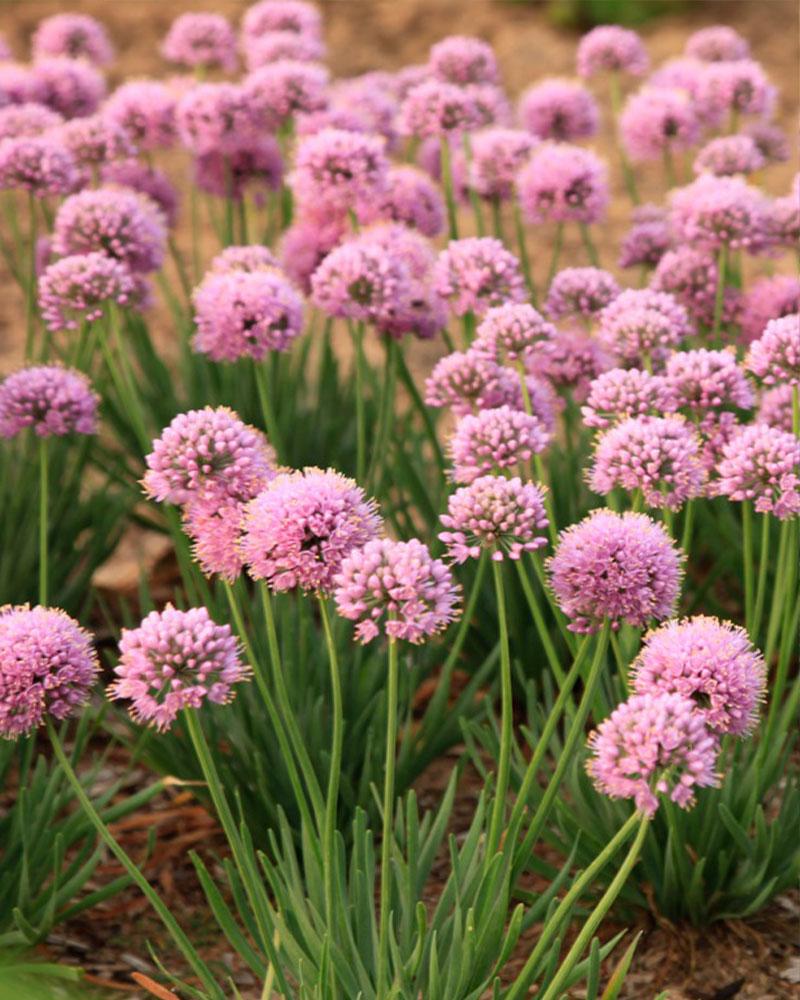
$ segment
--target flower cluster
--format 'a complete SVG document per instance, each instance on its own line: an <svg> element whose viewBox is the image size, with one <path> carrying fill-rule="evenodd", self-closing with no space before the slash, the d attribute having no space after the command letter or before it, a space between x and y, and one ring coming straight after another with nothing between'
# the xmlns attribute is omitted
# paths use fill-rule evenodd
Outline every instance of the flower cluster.
<svg viewBox="0 0 800 1000"><path fill-rule="evenodd" d="M475 415L467 414L459 420L450 442L450 447L453 463L452 475L455 482L468 484L481 476L510 469L520 468L530 461L533 455L544 450L550 441L550 435L539 419L507 405L491 409L484 409Z"/></svg>
<svg viewBox="0 0 800 1000"><path fill-rule="evenodd" d="M8 376L0 385L0 437L14 437L30 426L39 437L60 436L75 433L92 435L96 432L96 416L99 399L92 389L88 378L81 372L54 365L28 367Z"/></svg>

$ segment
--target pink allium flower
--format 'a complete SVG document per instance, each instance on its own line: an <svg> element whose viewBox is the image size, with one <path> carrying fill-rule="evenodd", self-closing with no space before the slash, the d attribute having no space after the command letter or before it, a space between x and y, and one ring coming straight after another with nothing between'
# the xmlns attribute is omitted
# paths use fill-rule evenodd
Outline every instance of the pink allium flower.
<svg viewBox="0 0 800 1000"><path fill-rule="evenodd" d="M106 690L110 699L131 701L130 714L135 721L153 725L162 733L170 728L182 710L200 707L205 699L218 705L233 701L234 685L248 679L249 672L241 660L239 644L229 625L218 625L210 617L206 608L191 608L183 612L167 604L162 611L151 611L136 629L123 629L119 643L120 659L114 670L117 679Z"/></svg>
<svg viewBox="0 0 800 1000"><path fill-rule="evenodd" d="M440 359L425 382L425 402L432 407L451 407L455 415L460 416L489 408L494 408L509 402L516 392L520 392L518 374L509 368L503 368L482 352L472 349L465 352L456 351Z"/></svg>
<svg viewBox="0 0 800 1000"><path fill-rule="evenodd" d="M445 628L460 615L459 604L460 589L454 582L450 570L442 560L432 558L427 547L417 539L399 542L388 539L374 539L362 547L354 550L345 558L335 580L335 598L338 614L357 623L355 634L360 641L366 643L379 636L382 628L388 637L418 644Z"/></svg>
<svg viewBox="0 0 800 1000"><path fill-rule="evenodd" d="M193 292L196 330L192 343L194 350L207 355L216 361L234 361L245 356L261 362L271 351L285 351L303 329L303 301L289 280L278 270L236 271L226 273L210 272Z"/></svg>
<svg viewBox="0 0 800 1000"><path fill-rule="evenodd" d="M15 105L34 103L42 103L46 96L46 89L43 81L36 74L32 65L15 62L0 62L0 105L10 104Z"/></svg>
<svg viewBox="0 0 800 1000"><path fill-rule="evenodd" d="M321 38L322 24L320 12L313 4L297 0L262 0L246 9L242 22L242 35L245 42L273 31L290 31L296 34L313 38Z"/></svg>
<svg viewBox="0 0 800 1000"><path fill-rule="evenodd" d="M235 31L224 16L213 13L186 13L179 16L173 21L161 47L162 56L169 61L188 67L219 67L228 72L235 71L237 64L236 49L237 45Z"/></svg>
<svg viewBox="0 0 800 1000"><path fill-rule="evenodd" d="M91 635L62 610L53 608L6 605L0 609L0 737L11 740L25 735L40 725L47 716L61 720L73 715L88 701L99 672L98 658L93 648Z"/></svg>
<svg viewBox="0 0 800 1000"><path fill-rule="evenodd" d="M420 170L411 166L397 166L390 168L387 175L386 188L381 201L379 211L381 216L416 229L425 236L434 237L443 232L445 223L445 207L441 190Z"/></svg>
<svg viewBox="0 0 800 1000"><path fill-rule="evenodd" d="M125 159L134 156L136 151L128 135L123 128L100 113L92 116L73 119L61 126L55 134L71 153L79 165L89 167L115 160Z"/></svg>
<svg viewBox="0 0 800 1000"><path fill-rule="evenodd" d="M448 513L441 516L441 522L448 530L437 535L446 545L450 556L458 563L479 557L483 548L490 550L492 560L502 561L506 558L517 561L525 551L533 551L547 544L548 519L545 510L544 495L540 487L530 482L524 482L518 477L508 479L502 476L484 475L473 480L469 485L457 489L448 500Z"/></svg>
<svg viewBox="0 0 800 1000"><path fill-rule="evenodd" d="M327 90L330 77L325 67L314 63L283 59L254 70L244 81L243 90L260 127L275 132L295 114L315 112L324 109L328 104Z"/></svg>
<svg viewBox="0 0 800 1000"><path fill-rule="evenodd" d="M793 387L785 382L768 390L762 394L757 414L757 420L786 432L793 432Z"/></svg>
<svg viewBox="0 0 800 1000"><path fill-rule="evenodd" d="M751 138L766 162L785 162L792 158L788 139L786 133L778 126L769 122L757 120L749 123L744 130L744 134Z"/></svg>
<svg viewBox="0 0 800 1000"><path fill-rule="evenodd" d="M513 114L511 106L505 92L498 86L491 84L472 84L463 88L474 102L477 118L475 128L492 126L509 127L512 123Z"/></svg>
<svg viewBox="0 0 800 1000"><path fill-rule="evenodd" d="M793 385L800 385L800 312L769 320L760 338L752 342L745 365L768 386L784 382Z"/></svg>
<svg viewBox="0 0 800 1000"><path fill-rule="evenodd" d="M767 205L763 194L740 177L717 177L704 173L691 184L673 191L671 219L677 241L685 242L702 249L716 250L723 246L734 249L758 250L763 246L767 233Z"/></svg>
<svg viewBox="0 0 800 1000"><path fill-rule="evenodd" d="M272 136L266 135L257 139L251 138L231 153L227 154L214 150L198 155L194 163L194 181L201 190L219 197L228 197L240 202L251 189L256 191L255 197L259 204L264 203L263 191L275 191L280 188L283 175L283 161L278 143Z"/></svg>
<svg viewBox="0 0 800 1000"><path fill-rule="evenodd" d="M560 78L547 78L524 91L519 100L518 113L520 121L524 128L539 139L571 142L596 135L599 123L599 110L594 97L586 88L576 81Z"/></svg>
<svg viewBox="0 0 800 1000"><path fill-rule="evenodd" d="M754 140L748 135L739 134L714 138L701 149L694 161L693 166L695 174L710 173L716 176L727 176L752 173L764 167L766 162Z"/></svg>
<svg viewBox="0 0 800 1000"><path fill-rule="evenodd" d="M700 29L692 34L686 42L685 51L688 56L708 62L719 62L746 59L749 55L749 43L731 27L723 25L715 25Z"/></svg>
<svg viewBox="0 0 800 1000"><path fill-rule="evenodd" d="M155 203L163 214L169 227L173 227L178 217L179 198L177 190L167 175L159 169L134 160L127 160L104 165L101 170L101 179L104 184L122 186L147 196Z"/></svg>
<svg viewBox="0 0 800 1000"><path fill-rule="evenodd" d="M601 374L590 383L586 403L581 407L584 423L590 427L604 429L628 418L659 415L676 409L676 402L666 379L635 368L627 369L615 368Z"/></svg>
<svg viewBox="0 0 800 1000"><path fill-rule="evenodd" d="M352 209L357 215L383 194L386 188L389 166L382 138L334 129L325 129L317 134L304 138L298 145L295 158L295 166L288 179L299 203L312 209L315 214L330 212L346 215Z"/></svg>
<svg viewBox="0 0 800 1000"><path fill-rule="evenodd" d="M771 246L795 249L800 242L800 194L796 191L788 196L774 199L768 209L768 239Z"/></svg>
<svg viewBox="0 0 800 1000"><path fill-rule="evenodd" d="M623 620L640 629L653 619L662 620L672 615L679 593L684 555L675 545L663 525L643 514L631 513L619 514L602 509L592 512L580 522L561 532L556 552L548 561L551 585L561 610L570 620L569 629L576 632L596 632L607 619L615 630Z"/></svg>
<svg viewBox="0 0 800 1000"><path fill-rule="evenodd" d="M545 145L534 153L533 157L518 174L517 181L520 203L527 220L532 223L576 221L589 224L601 221L609 201L609 190L605 163L590 150L568 145Z"/></svg>
<svg viewBox="0 0 800 1000"><path fill-rule="evenodd" d="M435 266L434 285L438 294L449 302L449 307L454 314L462 315L470 311L481 317L492 307L501 305L509 301L520 302L526 298L526 290L518 259L498 240L490 237L480 238L475 237L451 241L446 249L440 253Z"/></svg>
<svg viewBox="0 0 800 1000"><path fill-rule="evenodd" d="M82 60L54 57L36 61L32 71L42 90L42 102L65 118L83 117L95 113L106 95L106 85L102 74L92 66Z"/></svg>
<svg viewBox="0 0 800 1000"><path fill-rule="evenodd" d="M356 116L362 124L361 131L378 134L385 138L388 150L397 149L399 136L396 127L396 118L399 107L398 100L385 81L377 73L367 73L359 76L337 81L330 87L330 100L336 109Z"/></svg>
<svg viewBox="0 0 800 1000"><path fill-rule="evenodd" d="M477 105L476 93L471 89L432 79L421 83L409 91L403 100L398 113L397 126L400 134L420 138L448 136L465 132L486 124Z"/></svg>
<svg viewBox="0 0 800 1000"><path fill-rule="evenodd" d="M665 216L637 220L636 218L621 243L618 263L621 268L628 268L640 266L655 267L671 246L672 240L669 224Z"/></svg>
<svg viewBox="0 0 800 1000"><path fill-rule="evenodd" d="M755 402L754 391L745 374L738 364L734 350L718 350L699 349L682 352L674 352L666 361L664 376L675 398L677 409L687 410L694 414L704 415L710 411L726 409L751 409Z"/></svg>
<svg viewBox="0 0 800 1000"><path fill-rule="evenodd" d="M344 223L340 217L333 217L323 222L312 219L300 219L292 224L283 234L279 247L279 258L284 270L289 277L306 295L310 295L312 290L311 283L312 276L329 253L338 244L345 232Z"/></svg>
<svg viewBox="0 0 800 1000"><path fill-rule="evenodd" d="M81 177L78 166L71 152L57 139L45 135L36 137L22 137L3 140L0 144L0 190L25 190L39 196L66 194L72 192L80 185Z"/></svg>
<svg viewBox="0 0 800 1000"><path fill-rule="evenodd" d="M233 411L225 407L206 407L177 415L153 443L153 450L146 458L147 471L142 482L146 494L157 501L183 504L201 501L242 501L252 499L275 474L275 454L262 432L243 423Z"/></svg>
<svg viewBox="0 0 800 1000"><path fill-rule="evenodd" d="M13 104L0 108L0 140L14 138L39 136L63 123L63 116L41 104L35 103Z"/></svg>
<svg viewBox="0 0 800 1000"><path fill-rule="evenodd" d="M617 486L628 492L641 491L647 506L679 510L687 500L702 495L706 479L706 472L702 461L700 440L691 424L680 416L654 417L639 416L624 420L602 433L597 442L592 465L586 478L591 488L596 494L607 495Z"/></svg>
<svg viewBox="0 0 800 1000"><path fill-rule="evenodd" d="M161 266L165 255L166 233L163 217L153 201L131 190L107 188L85 190L66 199L57 211L53 232L53 251L60 255L82 254L99 251L122 262L133 272L146 272L156 270Z"/></svg>
<svg viewBox="0 0 800 1000"><path fill-rule="evenodd" d="M741 326L741 338L747 345L761 336L770 320L779 318L795 313L800 313L800 278L788 275L775 275L768 277L762 277L753 282L743 296L741 315L739 319Z"/></svg>
<svg viewBox="0 0 800 1000"><path fill-rule="evenodd" d="M244 567L243 558L240 551L240 543L245 524L246 504L232 500L220 502L216 501L201 500L189 503L185 509L183 525L193 544L192 551L204 574L211 576L217 575L231 584L239 577Z"/></svg>
<svg viewBox="0 0 800 1000"><path fill-rule="evenodd" d="M696 787L713 787L719 784L719 776L714 770L719 747L717 740L706 727L701 715L694 710L694 701L677 694L657 692L635 695L621 704L589 737L591 756L587 764L587 770L598 790L612 798L631 798L643 813L653 816L658 807L660 795L665 795L683 809L693 806Z"/></svg>
<svg viewBox="0 0 800 1000"><path fill-rule="evenodd" d="M30 426L39 437L62 436L73 433L96 434L96 416L99 397L95 394L87 377L78 371L53 365L27 367L8 376L0 385L0 437L12 438Z"/></svg>
<svg viewBox="0 0 800 1000"><path fill-rule="evenodd" d="M155 80L129 80L116 89L109 97L104 107L104 114L126 131L134 145L143 152L172 147L178 138L175 118L176 98L168 86Z"/></svg>
<svg viewBox="0 0 800 1000"><path fill-rule="evenodd" d="M243 39L244 58L247 70L251 72L269 64L282 60L291 60L297 62L318 62L325 58L325 44L319 39L290 31L271 31L257 37Z"/></svg>
<svg viewBox="0 0 800 1000"><path fill-rule="evenodd" d="M546 312L554 319L562 319L570 317L591 317L597 314L618 296L621 290L615 278L609 272L594 267L565 268L556 274L549 288L545 305Z"/></svg>
<svg viewBox="0 0 800 1000"><path fill-rule="evenodd" d="M225 82L215 83L200 83L188 90L179 100L176 107L176 123L179 136L183 144L195 154L218 153L229 156L256 137L256 118L253 104L244 87Z"/></svg>
<svg viewBox="0 0 800 1000"><path fill-rule="evenodd" d="M478 326L472 350L484 354L499 364L528 361L542 346L556 336L556 328L541 316L539 312L528 303L521 302L501 305L488 310Z"/></svg>
<svg viewBox="0 0 800 1000"><path fill-rule="evenodd" d="M527 161L535 145L535 140L527 133L521 130L502 127L490 127L474 133L471 138L471 162L469 168L469 183L478 195L485 200L508 200L512 197L517 173Z"/></svg>
<svg viewBox="0 0 800 1000"><path fill-rule="evenodd" d="M657 265L651 281L651 286L654 291L671 294L682 304L697 323L709 326L713 324L718 276L718 268L713 254L709 251L683 245L665 253ZM722 319L725 324L736 322L741 306L741 296L737 289L727 286L724 291Z"/></svg>
<svg viewBox="0 0 800 1000"><path fill-rule="evenodd" d="M95 18L78 13L62 13L43 19L38 25L31 40L31 55L36 60L49 57L66 57L72 59L83 59L98 66L110 65L114 58L114 50L104 26Z"/></svg>
<svg viewBox="0 0 800 1000"><path fill-rule="evenodd" d="M508 469L517 469L531 460L533 454L543 451L549 445L550 435L538 418L504 404L498 408L481 410L477 415L468 414L459 420L450 442L450 448L453 464L452 477L456 483L470 484L479 477L500 473Z"/></svg>
<svg viewBox="0 0 800 1000"><path fill-rule="evenodd" d="M718 121L730 112L769 117L775 103L776 89L769 81L759 63L750 59L740 59L733 61L717 62L710 65L699 81L697 98L701 105L712 109Z"/></svg>
<svg viewBox="0 0 800 1000"><path fill-rule="evenodd" d="M356 482L332 470L307 469L280 474L248 504L241 550L250 575L257 580L263 579L273 591L286 591L298 588L305 591L330 592L346 556L377 537L382 523L374 501L367 498Z"/></svg>
<svg viewBox="0 0 800 1000"><path fill-rule="evenodd" d="M235 246L228 246L213 258L209 267L209 271L216 274L226 274L239 271L252 272L276 269L280 269L280 263L271 250L263 245Z"/></svg>
<svg viewBox="0 0 800 1000"><path fill-rule="evenodd" d="M295 118L294 125L296 136L303 137L316 134L326 128L330 128L361 133L371 132L364 117L354 110L348 110L330 106L314 112L298 113Z"/></svg>
<svg viewBox="0 0 800 1000"><path fill-rule="evenodd" d="M532 374L540 376L555 388L568 391L576 402L582 402L586 397L591 382L613 364L613 359L603 345L594 337L584 330L567 328L559 331L538 353L531 357L527 367Z"/></svg>
<svg viewBox="0 0 800 1000"><path fill-rule="evenodd" d="M634 691L641 695L661 693L677 694L694 702L696 712L713 733L743 736L751 732L757 722L759 705L765 694L766 669L763 657L753 646L745 630L731 623L702 615L680 621L671 621L648 634L632 669Z"/></svg>
<svg viewBox="0 0 800 1000"><path fill-rule="evenodd" d="M642 76L648 68L649 60L640 36L634 32L615 25L603 25L595 28L582 37L577 50L577 72L582 77L587 78L602 72L625 72L635 76Z"/></svg>
<svg viewBox="0 0 800 1000"><path fill-rule="evenodd" d="M494 51L488 43L479 38L455 35L448 37L433 45L430 51L428 65L430 73L438 80L462 86L469 84L496 83L499 79L499 69Z"/></svg>
<svg viewBox="0 0 800 1000"><path fill-rule="evenodd" d="M128 305L135 297L136 285L126 265L102 253L94 253L67 256L49 265L41 276L38 286L38 300L43 320L50 330L75 330L83 323L90 323L102 317L105 308L112 303L122 306Z"/></svg>
<svg viewBox="0 0 800 1000"><path fill-rule="evenodd" d="M664 350L676 346L693 333L693 327L686 310L672 294L647 289L629 289L624 291L599 314L599 339L609 350L628 362L636 362L646 355L662 355Z"/></svg>
<svg viewBox="0 0 800 1000"><path fill-rule="evenodd" d="M683 152L696 144L700 137L700 123L689 95L680 90L661 87L648 87L629 97L622 111L619 123L621 139L632 160L646 161L660 158L665 151Z"/></svg>
<svg viewBox="0 0 800 1000"><path fill-rule="evenodd" d="M714 126L719 124L717 109L706 100L700 100L700 94L703 80L708 70L708 64L691 57L678 57L667 60L649 76L646 86L654 88L664 88L682 91L690 97L697 117L704 126Z"/></svg>
<svg viewBox="0 0 800 1000"><path fill-rule="evenodd" d="M718 480L716 490L718 494L739 501L754 501L758 513L772 513L782 521L800 513L800 440L793 435L763 423L756 423L739 428L722 449L722 458L717 467Z"/></svg>

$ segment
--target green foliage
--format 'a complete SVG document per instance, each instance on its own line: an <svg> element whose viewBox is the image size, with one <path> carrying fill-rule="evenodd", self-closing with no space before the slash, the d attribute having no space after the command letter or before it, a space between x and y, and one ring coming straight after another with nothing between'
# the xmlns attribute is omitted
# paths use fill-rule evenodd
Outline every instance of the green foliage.
<svg viewBox="0 0 800 1000"><path fill-rule="evenodd" d="M638 25L665 14L678 13L686 6L686 0L550 0L548 7L549 16L555 24L586 30L595 26L605 24Z"/></svg>

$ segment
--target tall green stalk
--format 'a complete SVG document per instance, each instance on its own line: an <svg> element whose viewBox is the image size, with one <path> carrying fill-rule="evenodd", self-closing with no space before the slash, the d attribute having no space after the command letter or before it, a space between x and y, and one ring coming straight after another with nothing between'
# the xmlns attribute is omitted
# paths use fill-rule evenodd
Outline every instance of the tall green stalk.
<svg viewBox="0 0 800 1000"><path fill-rule="evenodd" d="M618 72L610 72L609 79L610 103L612 112L614 137L621 163L625 186L632 204L636 207L640 202L634 173L620 137L618 125L622 102L620 81Z"/></svg>
<svg viewBox="0 0 800 1000"><path fill-rule="evenodd" d="M329 773L323 829L323 873L326 920L329 934L332 935L335 925L334 900L335 839L343 740L343 710L341 680L337 653L326 598L319 594L318 600L328 654L331 689L332 742Z"/></svg>
<svg viewBox="0 0 800 1000"><path fill-rule="evenodd" d="M272 402L272 395L271 388L267 382L267 375L264 365L254 361L253 366L260 405L267 432L271 443L276 451L278 458L285 461L286 457L281 439L276 416Z"/></svg>
<svg viewBox="0 0 800 1000"><path fill-rule="evenodd" d="M452 171L451 153L448 136L441 136L440 141L440 157L441 175L444 188L447 211L449 239L458 240L458 228Z"/></svg>
<svg viewBox="0 0 800 1000"><path fill-rule="evenodd" d="M48 605L48 554L49 474L49 450L47 437L41 437L38 442L39 464L39 585L38 595L39 603L43 608Z"/></svg>
<svg viewBox="0 0 800 1000"><path fill-rule="evenodd" d="M718 251L717 258L717 269L714 312L713 321L712 334L714 338L719 338L721 332L727 264L728 249L726 244L722 244Z"/></svg>
<svg viewBox="0 0 800 1000"><path fill-rule="evenodd" d="M377 1000L385 1000L388 994L389 924L391 912L391 851L394 828L394 782L395 778L398 702L399 661L397 640L390 637L388 641L388 666L386 732L386 753L383 798L383 834L381 848L380 894L378 956L376 995Z"/></svg>
<svg viewBox="0 0 800 1000"><path fill-rule="evenodd" d="M513 697L511 663L506 604L501 562L493 560L492 565L497 606L500 642L501 714L500 743L496 789L487 842L487 859L491 859L499 846L505 812L508 789L513 735Z"/></svg>

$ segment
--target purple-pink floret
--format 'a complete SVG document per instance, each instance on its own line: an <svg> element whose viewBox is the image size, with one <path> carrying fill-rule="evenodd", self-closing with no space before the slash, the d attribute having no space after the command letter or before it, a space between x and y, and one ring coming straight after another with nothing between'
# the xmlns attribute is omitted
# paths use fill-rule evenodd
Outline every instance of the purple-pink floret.
<svg viewBox="0 0 800 1000"><path fill-rule="evenodd" d="M209 266L209 271L218 274L225 274L238 271L251 272L280 268L280 263L271 250L260 244L252 245L236 245L228 246L213 258Z"/></svg>
<svg viewBox="0 0 800 1000"><path fill-rule="evenodd" d="M702 174L691 185L674 190L671 201L671 222L676 240L703 249L718 251L722 246L734 250L742 249L757 253L769 238L768 206L764 194L741 177L717 177L711 174Z"/></svg>
<svg viewBox="0 0 800 1000"><path fill-rule="evenodd" d="M731 27L724 25L713 25L698 30L692 34L686 42L685 51L688 56L707 62L719 62L743 59L749 57L749 43Z"/></svg>
<svg viewBox="0 0 800 1000"><path fill-rule="evenodd" d="M757 414L758 421L780 429L786 432L793 432L793 387L788 384L781 384L765 391L761 397Z"/></svg>
<svg viewBox="0 0 800 1000"><path fill-rule="evenodd" d="M381 217L407 226L416 230L427 237L435 237L444 230L445 220L445 207L443 197L440 190L424 172L412 166L394 166L387 172L386 189L380 201L379 212Z"/></svg>
<svg viewBox="0 0 800 1000"><path fill-rule="evenodd" d="M775 104L776 90L767 78L762 67L754 60L747 58L715 63L708 66L698 81L697 100L706 109L713 120L719 122L729 113L754 115L769 118Z"/></svg>
<svg viewBox="0 0 800 1000"><path fill-rule="evenodd" d="M91 167L117 160L133 157L136 153L136 149L127 132L118 124L101 113L90 116L72 119L64 124L54 133L71 153L79 165Z"/></svg>
<svg viewBox="0 0 800 1000"><path fill-rule="evenodd" d="M581 317L588 318L597 314L608 305L620 294L621 290L615 278L607 271L593 267L577 267L563 269L555 275L548 291L545 308L550 317L557 320L572 317Z"/></svg>
<svg viewBox="0 0 800 1000"><path fill-rule="evenodd" d="M510 302L521 302L528 296L518 259L499 240L489 237L473 237L453 241L440 253L435 266L433 279L435 291L447 301L452 312L460 316L468 312L483 316L489 309Z"/></svg>
<svg viewBox="0 0 800 1000"><path fill-rule="evenodd" d="M493 49L487 42L475 37L454 35L445 38L432 46L429 56L428 67L431 74L435 79L462 86L470 84L497 83L499 79L499 69Z"/></svg>
<svg viewBox="0 0 800 1000"><path fill-rule="evenodd" d="M31 55L36 60L49 57L65 57L71 59L82 59L99 66L109 65L114 60L114 50L104 26L94 18L80 13L62 13L43 19L38 25L31 40Z"/></svg>
<svg viewBox="0 0 800 1000"><path fill-rule="evenodd" d="M763 423L756 423L739 428L722 448L722 456L717 466L716 492L733 500L754 502L755 510L760 513L771 513L782 520L796 516L800 510L800 440L792 434Z"/></svg>
<svg viewBox="0 0 800 1000"><path fill-rule="evenodd" d="M13 104L0 108L0 140L11 138L38 136L63 123L63 117L56 112L38 103Z"/></svg>
<svg viewBox="0 0 800 1000"><path fill-rule="evenodd" d="M512 369L499 366L494 360L478 350L473 348L465 352L456 351L440 359L425 382L425 402L432 407L451 407L454 413L459 416L488 408L497 407L509 402L521 394L518 374Z"/></svg>
<svg viewBox="0 0 800 1000"><path fill-rule="evenodd" d="M594 152L580 147L564 144L542 145L516 176L520 205L529 223L574 221L587 224L598 222L604 217L609 200L609 191L606 165Z"/></svg>
<svg viewBox="0 0 800 1000"><path fill-rule="evenodd" d="M183 13L173 21L161 47L162 55L169 61L192 68L200 67L204 68L218 67L230 72L236 69L237 61L237 42L234 30L226 18L218 13Z"/></svg>
<svg viewBox="0 0 800 1000"><path fill-rule="evenodd" d="M665 214L660 214L649 217L639 218L635 216L631 227L621 242L618 262L621 269L640 266L655 267L670 248L672 240L669 224Z"/></svg>
<svg viewBox="0 0 800 1000"><path fill-rule="evenodd" d="M702 416L712 411L730 409L751 409L755 401L754 391L744 372L737 362L735 352L727 349L713 350L701 349L673 353L666 361L664 376L675 397L676 407Z"/></svg>
<svg viewBox="0 0 800 1000"><path fill-rule="evenodd" d="M469 166L469 183L478 196L486 200L499 201L509 200L513 194L516 175L529 158L537 141L525 131L498 126L479 130L471 136L471 162Z"/></svg>
<svg viewBox="0 0 800 1000"><path fill-rule="evenodd" d="M166 84L155 80L143 79L128 81L115 90L105 103L103 113L125 130L136 147L144 152L173 146L178 138L175 118L176 96Z"/></svg>
<svg viewBox="0 0 800 1000"><path fill-rule="evenodd" d="M522 302L497 306L487 311L477 328L472 350L483 354L499 364L525 362L555 337L557 332L555 326L549 322L530 304Z"/></svg>
<svg viewBox="0 0 800 1000"><path fill-rule="evenodd" d="M36 80L41 94L40 101L66 118L82 117L90 115L97 111L106 95L106 85L102 74L91 65L83 60L57 57L39 60L32 66L32 73Z"/></svg>
<svg viewBox="0 0 800 1000"><path fill-rule="evenodd" d="M49 265L41 276L38 286L38 301L43 320L50 330L76 330L81 323L90 323L101 318L106 308L112 304L127 306L136 296L136 283L124 263L99 252L64 257Z"/></svg>
<svg viewBox="0 0 800 1000"><path fill-rule="evenodd" d="M242 22L242 37L246 41L274 31L289 31L299 35L314 38L320 38L322 29L320 13L316 6L303 0L261 0L245 10Z"/></svg>
<svg viewBox="0 0 800 1000"><path fill-rule="evenodd" d="M786 383L795 386L800 385L800 312L769 320L760 337L752 342L746 360L746 367L767 385Z"/></svg>
<svg viewBox="0 0 800 1000"><path fill-rule="evenodd" d="M731 176L739 174L750 174L765 167L766 161L753 138L748 135L738 134L739 135L724 136L713 139L700 150L692 166L697 175L706 172L718 176Z"/></svg>
<svg viewBox="0 0 800 1000"><path fill-rule="evenodd" d="M274 133L296 114L307 114L324 110L328 104L328 93L329 75L327 70L319 64L289 59L281 59L252 71L243 81L243 90L258 126Z"/></svg>
<svg viewBox="0 0 800 1000"><path fill-rule="evenodd" d="M55 365L24 368L8 376L0 385L0 437L12 438L30 426L39 437L60 436L75 433L90 435L96 433L98 397L93 391L88 378L81 372Z"/></svg>
<svg viewBox="0 0 800 1000"><path fill-rule="evenodd" d="M657 159L670 152L683 152L697 143L700 137L701 125L690 97L682 90L660 87L648 87L631 96L626 103L621 114L619 124L621 140L633 161L647 161Z"/></svg>
<svg viewBox="0 0 800 1000"><path fill-rule="evenodd" d="M715 257L711 251L684 245L665 253L658 262L650 284L653 290L671 294L685 307L696 322L708 326L713 325L718 281L718 269ZM722 321L727 324L736 321L741 307L741 296L738 290L732 287L725 287L723 294Z"/></svg>
<svg viewBox="0 0 800 1000"><path fill-rule="evenodd" d="M104 165L101 170L101 179L105 185L117 185L128 188L147 196L156 204L163 214L169 227L174 225L178 217L179 198L177 190L167 175L158 168L149 166L136 160L126 160Z"/></svg>
<svg viewBox="0 0 800 1000"><path fill-rule="evenodd" d="M183 527L193 542L192 551L203 572L210 576L218 575L231 584L241 575L244 565L240 544L245 522L246 504L235 500L198 500L187 505L184 512Z"/></svg>
<svg viewBox="0 0 800 1000"><path fill-rule="evenodd" d="M520 98L518 112L520 122L526 130L539 139L570 142L596 135L599 123L599 111L594 96L580 83L568 79L548 78L524 91Z"/></svg>
<svg viewBox="0 0 800 1000"><path fill-rule="evenodd" d="M477 414L468 414L461 418L450 441L450 451L453 463L452 478L456 483L469 484L479 477L518 468L531 460L533 455L544 450L549 445L550 433L537 417L503 404L497 408L483 410Z"/></svg>
<svg viewBox="0 0 800 1000"><path fill-rule="evenodd" d="M485 124L473 89L432 79L418 84L407 93L400 107L397 118L397 127L400 134L419 138L444 137L465 132Z"/></svg>
<svg viewBox="0 0 800 1000"><path fill-rule="evenodd" d="M38 196L69 194L80 185L81 175L73 154L56 137L42 136L10 138L0 141L0 190L24 190Z"/></svg>
<svg viewBox="0 0 800 1000"><path fill-rule="evenodd" d="M580 41L577 52L577 72L582 77L587 78L603 72L625 72L635 76L641 76L647 71L649 60L640 36L634 32L616 25L601 25L588 32Z"/></svg>
<svg viewBox="0 0 800 1000"><path fill-rule="evenodd" d="M647 289L627 289L615 298L600 314L598 337L606 348L628 362L637 362L644 356L653 355L660 356L666 349L674 348L694 332L694 328L686 310L672 294Z"/></svg>
<svg viewBox="0 0 800 1000"><path fill-rule="evenodd" d="M256 121L251 100L242 86L226 82L198 84L189 89L179 100L176 109L176 122L179 136L184 145L195 154L215 152L229 155L256 136Z"/></svg>
<svg viewBox="0 0 800 1000"><path fill-rule="evenodd" d="M742 340L747 344L761 337L769 321L792 314L800 314L800 278L790 275L774 275L761 277L752 283L743 296L741 314L739 318Z"/></svg>
<svg viewBox="0 0 800 1000"><path fill-rule="evenodd" d="M665 378L636 368L627 369L615 368L601 374L591 382L586 402L581 409L585 425L591 427L604 429L621 420L633 417L660 415L675 409L675 399Z"/></svg>

